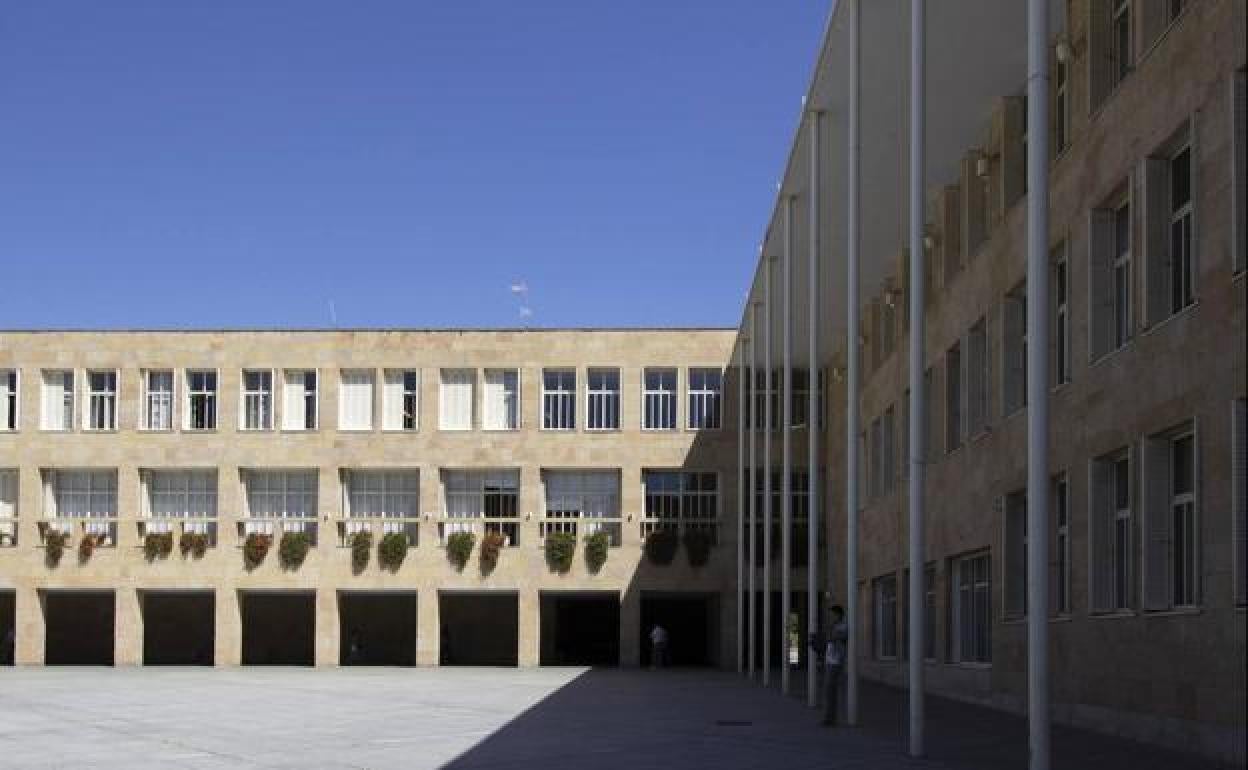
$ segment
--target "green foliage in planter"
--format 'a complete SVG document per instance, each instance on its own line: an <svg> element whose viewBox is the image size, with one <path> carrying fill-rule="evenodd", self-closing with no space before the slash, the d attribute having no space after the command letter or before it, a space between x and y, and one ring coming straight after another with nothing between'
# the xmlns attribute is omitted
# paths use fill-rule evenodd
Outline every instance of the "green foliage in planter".
<svg viewBox="0 0 1248 770"><path fill-rule="evenodd" d="M202 558L206 552L208 545L208 535L204 533L189 532L185 532L180 536L179 543L179 547L181 554L185 557L190 554L197 558Z"/></svg>
<svg viewBox="0 0 1248 770"><path fill-rule="evenodd" d="M604 531L600 531L585 536L585 561L590 573L597 573L605 563L608 557L610 542L609 534Z"/></svg>
<svg viewBox="0 0 1248 770"><path fill-rule="evenodd" d="M245 539L243 549L243 556L245 565L248 570L255 570L264 560L272 543L272 536L264 533L249 533Z"/></svg>
<svg viewBox="0 0 1248 770"><path fill-rule="evenodd" d="M688 560L690 565L695 568L704 566L709 560L710 552L714 543L710 532L703 530L688 530L684 533L683 540Z"/></svg>
<svg viewBox="0 0 1248 770"><path fill-rule="evenodd" d="M448 560L458 568L462 570L469 558L475 542L475 535L470 532L454 532L447 536L446 543Z"/></svg>
<svg viewBox="0 0 1248 770"><path fill-rule="evenodd" d="M383 535L379 544L378 557L381 566L392 571L397 570L405 559L409 545L408 537L405 533L394 532Z"/></svg>
<svg viewBox="0 0 1248 770"><path fill-rule="evenodd" d="M295 569L303 564L311 544L310 538L306 532L285 532L279 544L279 561L284 569Z"/></svg>
<svg viewBox="0 0 1248 770"><path fill-rule="evenodd" d="M368 563L373 542L371 532L367 531L360 531L353 534L351 538L351 561L354 572L358 573L364 570Z"/></svg>
<svg viewBox="0 0 1248 770"><path fill-rule="evenodd" d="M171 532L150 532L145 535L143 548L145 557L149 562L153 561L158 558L167 558L172 551L173 543L173 536Z"/></svg>
<svg viewBox="0 0 1248 770"><path fill-rule="evenodd" d="M576 544L576 538L574 534L565 532L556 532L545 535L545 555L547 563L551 570L560 573L566 573L571 567Z"/></svg>
<svg viewBox="0 0 1248 770"><path fill-rule="evenodd" d="M506 537L498 532L486 532L483 537L479 553L480 564L482 572L487 574L493 571L497 565L502 548L506 545Z"/></svg>
<svg viewBox="0 0 1248 770"><path fill-rule="evenodd" d="M644 547L645 553L649 561L653 564L663 566L671 564L675 557L679 544L676 532L668 529L656 529L647 536Z"/></svg>
<svg viewBox="0 0 1248 770"><path fill-rule="evenodd" d="M55 566L59 563L69 539L69 534L58 530L49 528L45 533L44 538L44 543L46 551L45 556L47 563L51 566Z"/></svg>

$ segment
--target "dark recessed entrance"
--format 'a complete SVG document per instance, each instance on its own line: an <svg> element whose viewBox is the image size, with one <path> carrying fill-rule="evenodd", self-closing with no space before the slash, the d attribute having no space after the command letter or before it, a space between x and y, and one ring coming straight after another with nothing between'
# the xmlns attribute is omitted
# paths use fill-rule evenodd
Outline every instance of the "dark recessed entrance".
<svg viewBox="0 0 1248 770"><path fill-rule="evenodd" d="M45 664L50 665L114 665L115 600L113 592L98 592L86 593L49 591L42 595L45 623Z"/></svg>
<svg viewBox="0 0 1248 770"><path fill-rule="evenodd" d="M641 599L641 662L648 667L652 661L651 631L657 623L668 632L668 664L675 666L710 666L716 664L717 652L714 643L718 621L718 596L711 594L656 593L643 592Z"/></svg>
<svg viewBox="0 0 1248 770"><path fill-rule="evenodd" d="M143 661L144 665L213 665L215 633L215 599L212 591L182 593L145 592L141 594L144 636Z"/></svg>
<svg viewBox="0 0 1248 770"><path fill-rule="evenodd" d="M340 665L416 666L417 638L417 593L379 593L343 592L338 595L341 646Z"/></svg>
<svg viewBox="0 0 1248 770"><path fill-rule="evenodd" d="M315 595L311 592L241 592L240 597L240 608L242 624L242 665L293 665L312 666L315 661Z"/></svg>
<svg viewBox="0 0 1248 770"><path fill-rule="evenodd" d="M573 665L618 666L619 660L620 601L616 592L568 593L545 592L540 596L541 630L541 665Z"/></svg>
<svg viewBox="0 0 1248 770"><path fill-rule="evenodd" d="M0 665L9 666L14 665L15 655L15 631L16 627L15 618L15 592L0 592Z"/></svg>
<svg viewBox="0 0 1248 770"><path fill-rule="evenodd" d="M472 593L444 592L439 594L440 632L440 657L442 665L515 666L518 662L518 596L514 593Z"/></svg>

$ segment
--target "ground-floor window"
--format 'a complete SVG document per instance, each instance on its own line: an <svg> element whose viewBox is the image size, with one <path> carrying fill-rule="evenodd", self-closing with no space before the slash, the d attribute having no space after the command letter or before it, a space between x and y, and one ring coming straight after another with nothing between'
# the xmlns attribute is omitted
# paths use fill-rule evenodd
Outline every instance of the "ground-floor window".
<svg viewBox="0 0 1248 770"><path fill-rule="evenodd" d="M990 554L985 551L951 560L951 657L953 662L968 663L991 663L991 569Z"/></svg>
<svg viewBox="0 0 1248 770"><path fill-rule="evenodd" d="M880 659L895 659L897 655L897 590L896 573L875 579L873 583L874 636L875 658Z"/></svg>

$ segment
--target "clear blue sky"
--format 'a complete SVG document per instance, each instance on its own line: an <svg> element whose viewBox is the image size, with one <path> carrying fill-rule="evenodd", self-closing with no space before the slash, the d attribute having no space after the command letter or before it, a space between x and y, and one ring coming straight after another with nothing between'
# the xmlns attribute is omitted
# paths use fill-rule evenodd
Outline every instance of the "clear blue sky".
<svg viewBox="0 0 1248 770"><path fill-rule="evenodd" d="M0 13L0 328L83 327L321 327L331 325L331 300L340 326L467 327L520 325L520 301L511 284L526 282L533 326L735 325L831 0L338 0L148 0L6 0Z"/></svg>

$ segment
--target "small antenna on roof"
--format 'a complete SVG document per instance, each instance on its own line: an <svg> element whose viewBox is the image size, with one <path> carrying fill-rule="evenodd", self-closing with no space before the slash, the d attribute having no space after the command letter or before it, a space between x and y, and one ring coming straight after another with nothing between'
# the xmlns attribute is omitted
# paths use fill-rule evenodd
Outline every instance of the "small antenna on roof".
<svg viewBox="0 0 1248 770"><path fill-rule="evenodd" d="M337 328L338 324L335 303L332 298L328 300L328 307L331 323L331 327Z"/></svg>

